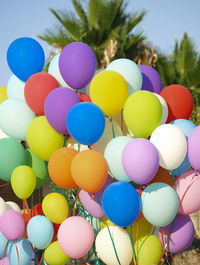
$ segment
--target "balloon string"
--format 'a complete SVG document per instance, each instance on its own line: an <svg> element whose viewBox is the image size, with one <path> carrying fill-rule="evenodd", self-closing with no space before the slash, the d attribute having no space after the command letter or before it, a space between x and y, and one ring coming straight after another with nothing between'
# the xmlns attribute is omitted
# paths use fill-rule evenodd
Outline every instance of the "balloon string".
<svg viewBox="0 0 200 265"><path fill-rule="evenodd" d="M80 143L78 143L78 152L80 152Z"/></svg>
<svg viewBox="0 0 200 265"><path fill-rule="evenodd" d="M26 204L29 217L30 218L31 218L31 214L29 206L27 200L25 200L25 202Z"/></svg>
<svg viewBox="0 0 200 265"><path fill-rule="evenodd" d="M43 261L43 254L40 260L39 265L41 265Z"/></svg>
<svg viewBox="0 0 200 265"><path fill-rule="evenodd" d="M192 182L195 176L195 174L194 174L191 180L191 183L190 184L185 191L180 201L182 204L184 197L185 199L186 194L191 187L194 183L195 182Z"/></svg>
<svg viewBox="0 0 200 265"><path fill-rule="evenodd" d="M87 261L86 263L86 260L83 258L80 259L85 263L83 264L90 265Z"/></svg>
<svg viewBox="0 0 200 265"><path fill-rule="evenodd" d="M113 122L112 117L111 120L110 120L112 124L112 132L113 138L115 138L115 134Z"/></svg>
<svg viewBox="0 0 200 265"><path fill-rule="evenodd" d="M171 170L170 174L171 174L174 185L174 186L176 190L176 184L175 179L173 174L173 170Z"/></svg>
<svg viewBox="0 0 200 265"><path fill-rule="evenodd" d="M35 260L37 265L38 265L38 261L36 253L36 251L33 246L31 242L31 247L32 249L35 254Z"/></svg>
<svg viewBox="0 0 200 265"><path fill-rule="evenodd" d="M121 126L122 134L124 129L123 126L123 109L121 112Z"/></svg>
<svg viewBox="0 0 200 265"><path fill-rule="evenodd" d="M78 191L75 192L77 192L75 201L73 209L73 215L71 216L75 216L75 212L77 207L78 193Z"/></svg>
<svg viewBox="0 0 200 265"><path fill-rule="evenodd" d="M10 185L10 182L3 184L0 185L0 188L3 187Z"/></svg>
<svg viewBox="0 0 200 265"><path fill-rule="evenodd" d="M132 249L134 254L135 259L135 263L134 261L134 257L133 260L133 264L137 264L135 265L139 264L137 262L137 258L134 246L133 242L132 233L132 224L131 227L131 235L129 230L128 229L129 236L131 240Z"/></svg>
<svg viewBox="0 0 200 265"><path fill-rule="evenodd" d="M3 256L5 257L6 255L6 251L9 243L9 239L6 244L6 247L5 247Z"/></svg>
<svg viewBox="0 0 200 265"><path fill-rule="evenodd" d="M139 220L136 221L137 225L136 230L137 228L136 233L136 241L138 239L139 231ZM132 225L131 228L132 230Z"/></svg>
<svg viewBox="0 0 200 265"><path fill-rule="evenodd" d="M19 252L17 245L15 245L18 259L18 264L20 265ZM16 243L16 241L13 242Z"/></svg>

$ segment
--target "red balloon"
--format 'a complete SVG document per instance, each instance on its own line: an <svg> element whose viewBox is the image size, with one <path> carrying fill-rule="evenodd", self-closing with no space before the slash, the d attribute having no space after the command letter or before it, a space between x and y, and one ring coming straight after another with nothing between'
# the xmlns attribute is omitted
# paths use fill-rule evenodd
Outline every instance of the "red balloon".
<svg viewBox="0 0 200 265"><path fill-rule="evenodd" d="M86 94L81 92L78 93L77 91L76 93L79 97L81 102L92 102L91 98Z"/></svg>
<svg viewBox="0 0 200 265"><path fill-rule="evenodd" d="M164 88L160 94L164 99L166 102L168 106L168 116L167 123L177 119L189 119L192 113L193 109L193 99L191 94L188 89L180 85L173 84L165 88Z"/></svg>
<svg viewBox="0 0 200 265"><path fill-rule="evenodd" d="M40 72L40 73L33 74L26 82L24 91L25 99L28 105L32 111L39 115L44 115L44 105L46 98L50 92L54 89L59 87L59 83L58 82L53 76L49 74L44 72Z"/></svg>

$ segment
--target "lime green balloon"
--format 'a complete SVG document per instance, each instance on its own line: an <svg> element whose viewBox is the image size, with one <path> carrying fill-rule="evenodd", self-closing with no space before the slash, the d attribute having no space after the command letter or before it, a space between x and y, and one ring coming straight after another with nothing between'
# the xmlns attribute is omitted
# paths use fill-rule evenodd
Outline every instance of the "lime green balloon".
<svg viewBox="0 0 200 265"><path fill-rule="evenodd" d="M147 138L151 135L155 128L159 126L162 116L162 107L160 102L158 98L152 93L144 90L145 91L138 91L132 94L127 100L125 104L123 112L124 120L128 128L134 135L135 136L141 138Z"/></svg>
<svg viewBox="0 0 200 265"><path fill-rule="evenodd" d="M19 166L22 165L26 165L27 161L26 152L22 145L15 139L13 138L4 138L0 139L0 179L4 180L5 181L10 181L11 175L14 169Z"/></svg>
<svg viewBox="0 0 200 265"><path fill-rule="evenodd" d="M70 259L61 249L59 245L58 241L56 241L52 243L45 249L44 256L45 261L50 265L63 265L67 263Z"/></svg>
<svg viewBox="0 0 200 265"><path fill-rule="evenodd" d="M158 264L162 254L162 246L160 241L156 236L147 234L149 235L144 235L138 238L139 239L135 242L134 246L137 259L137 264L140 265L147 265Z"/></svg>
<svg viewBox="0 0 200 265"><path fill-rule="evenodd" d="M19 166L13 170L11 177L11 185L14 192L18 198L22 199L26 199L29 197L30 197L34 190L36 185L36 176L32 168L28 166Z"/></svg>
<svg viewBox="0 0 200 265"><path fill-rule="evenodd" d="M42 160L38 157L29 149L26 150L27 154L27 165L32 168L36 175L36 186L35 188L37 189L43 186L46 181L48 177L48 171L44 160Z"/></svg>

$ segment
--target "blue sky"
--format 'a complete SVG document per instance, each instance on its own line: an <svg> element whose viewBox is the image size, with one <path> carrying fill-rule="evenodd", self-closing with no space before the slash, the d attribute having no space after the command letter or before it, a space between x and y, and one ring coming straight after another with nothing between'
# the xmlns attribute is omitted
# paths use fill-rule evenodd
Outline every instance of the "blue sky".
<svg viewBox="0 0 200 265"><path fill-rule="evenodd" d="M152 44L157 46L163 51L169 53L173 48L175 38L180 39L184 32L187 31L194 40L198 49L200 46L200 20L199 16L200 8L200 0L129 0L128 11L136 11L142 9L146 9L148 12L143 22L140 27L148 37L148 39ZM71 0L0 0L0 86L6 85L11 74L6 61L6 57L7 49L11 42L17 38L25 36L36 38L36 35L43 32L45 28L50 27L57 21L47 8L50 7L57 9L68 9L72 10ZM44 49L47 58L51 48L43 41L39 40Z"/></svg>

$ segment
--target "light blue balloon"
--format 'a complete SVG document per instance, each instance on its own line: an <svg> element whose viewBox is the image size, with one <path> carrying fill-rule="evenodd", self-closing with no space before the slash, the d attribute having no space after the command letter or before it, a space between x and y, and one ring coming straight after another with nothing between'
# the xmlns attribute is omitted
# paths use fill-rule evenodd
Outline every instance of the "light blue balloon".
<svg viewBox="0 0 200 265"><path fill-rule="evenodd" d="M1 104L0 105L0 127L4 133L5 133L9 136L15 138L19 140L26 140L26 132L29 125L31 121L35 118L35 114L28 106L24 100L11 98L5 101Z"/></svg>
<svg viewBox="0 0 200 265"><path fill-rule="evenodd" d="M48 218L44 216L39 215L30 219L30 220L27 226L27 232L28 238L34 247L38 248L39 249L45 249L50 243L53 237L54 231L54 230L53 226L51 222Z"/></svg>
<svg viewBox="0 0 200 265"><path fill-rule="evenodd" d="M31 261L34 254L30 243L27 239L23 238L22 238L11 244L13 245L10 248L10 249L7 254L10 265L17 265L18 263L18 253L19 255L19 264L22 265L29 265Z"/></svg>
<svg viewBox="0 0 200 265"><path fill-rule="evenodd" d="M142 74L139 68L136 63L129 59L125 59L121 58L122 59L117 59L113 61L107 66L106 70L112 70L117 72L123 76L126 81L128 85L129 91L129 95L133 94L132 93L137 91L141 89L142 85Z"/></svg>
<svg viewBox="0 0 200 265"><path fill-rule="evenodd" d="M177 168L173 170L172 174L177 177L178 176L180 176L182 174L191 167L189 160L187 155L186 155L184 160L181 165Z"/></svg>
<svg viewBox="0 0 200 265"><path fill-rule="evenodd" d="M113 138L107 145L104 154L104 156L108 164L110 171L110 172L114 178L120 181L129 182L131 181L124 170L122 163L122 153L125 147L132 139L131 137L125 136L119 136L115 138Z"/></svg>
<svg viewBox="0 0 200 265"><path fill-rule="evenodd" d="M5 251L8 240L1 232L0 230L0 257L1 259L4 255L4 251Z"/></svg>
<svg viewBox="0 0 200 265"><path fill-rule="evenodd" d="M8 98L16 98L21 99L25 101L24 92L25 83L19 79L14 75L12 75L7 84L7 94Z"/></svg>
<svg viewBox="0 0 200 265"><path fill-rule="evenodd" d="M172 222L176 215L178 210L179 202L178 196L174 189L168 185L164 183L154 183L143 190L141 197L141 209L144 216L151 224L157 227L162 227L167 225Z"/></svg>

